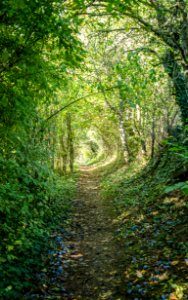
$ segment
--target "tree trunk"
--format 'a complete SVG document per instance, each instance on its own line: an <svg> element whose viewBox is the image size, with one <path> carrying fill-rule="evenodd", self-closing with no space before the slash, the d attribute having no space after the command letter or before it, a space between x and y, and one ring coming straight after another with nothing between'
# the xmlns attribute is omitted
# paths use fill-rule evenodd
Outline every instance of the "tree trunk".
<svg viewBox="0 0 188 300"><path fill-rule="evenodd" d="M155 141L156 137L155 130L155 115L153 114L152 124L151 139L151 158L154 158L155 150Z"/></svg>
<svg viewBox="0 0 188 300"><path fill-rule="evenodd" d="M146 156L147 156L147 146L145 137L144 133L144 129L142 125L142 119L141 110L139 105L136 105L136 109L134 115L134 126L137 133L139 137L140 142L143 155ZM137 124L138 122L138 126Z"/></svg>
<svg viewBox="0 0 188 300"><path fill-rule="evenodd" d="M146 140L145 140L141 138L140 142L141 142L142 151L145 157L146 155L147 157L147 151Z"/></svg>
<svg viewBox="0 0 188 300"><path fill-rule="evenodd" d="M187 82L185 76L182 71L180 66L177 62L175 56L175 55L172 51L168 50L163 58L163 64L166 71L172 80L174 85L176 96L176 102L180 108L181 114L181 118L184 125L188 125L188 95Z"/></svg>
<svg viewBox="0 0 188 300"><path fill-rule="evenodd" d="M48 140L47 144L48 142L48 146L50 150L51 156L51 166L54 171L55 167L55 145L56 141L55 136L55 131L53 127L48 127L47 140Z"/></svg>
<svg viewBox="0 0 188 300"><path fill-rule="evenodd" d="M67 142L69 154L69 165L71 173L75 172L74 171L74 147L73 138L72 121L71 114L69 113L68 112L66 120L67 124Z"/></svg>
<svg viewBox="0 0 188 300"><path fill-rule="evenodd" d="M170 41L171 45L171 49L168 48L163 58L163 65L167 73L172 80L175 90L176 98L176 102L180 108L181 112L181 116L182 122L184 126L188 125L188 93L187 84L188 84L186 76L183 72L184 68L187 73L188 61L187 62L188 47L188 28L187 24L188 20L186 2L183 0L177 0L172 11L172 15L175 19L179 18L179 24L176 29L172 21L172 27L165 25L168 24L168 20L166 16L161 14L163 9L165 12L165 7L161 2L159 7L159 5L154 5L157 13L157 17L159 28L166 28L169 36L171 36ZM177 55L178 51L183 61L179 63L177 61Z"/></svg>
<svg viewBox="0 0 188 300"><path fill-rule="evenodd" d="M67 149L65 145L65 141L63 133L62 134L61 139L60 144L61 142L61 147L62 163L62 168L63 174L66 174L67 172L67 168L68 156Z"/></svg>
<svg viewBox="0 0 188 300"><path fill-rule="evenodd" d="M127 138L127 134L125 128L124 120L122 115L120 112L118 116L119 125L120 141L121 139L122 148L125 160L126 161L130 162L131 160L131 155L130 150L128 144Z"/></svg>

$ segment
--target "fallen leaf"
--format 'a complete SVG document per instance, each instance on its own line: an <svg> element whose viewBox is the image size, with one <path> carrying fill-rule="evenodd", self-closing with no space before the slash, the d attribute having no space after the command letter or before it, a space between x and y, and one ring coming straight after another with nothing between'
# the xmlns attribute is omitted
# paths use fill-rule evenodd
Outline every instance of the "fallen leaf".
<svg viewBox="0 0 188 300"><path fill-rule="evenodd" d="M84 254L79 253L77 254L72 254L70 257L74 259L78 259L84 256L82 255Z"/></svg>
<svg viewBox="0 0 188 300"><path fill-rule="evenodd" d="M173 266L177 265L179 262L177 259L176 261L172 261L171 264Z"/></svg>
<svg viewBox="0 0 188 300"><path fill-rule="evenodd" d="M171 294L169 298L171 300L178 300L178 298L173 294Z"/></svg>
<svg viewBox="0 0 188 300"><path fill-rule="evenodd" d="M142 272L138 270L136 272L137 277L142 278L143 276Z"/></svg>

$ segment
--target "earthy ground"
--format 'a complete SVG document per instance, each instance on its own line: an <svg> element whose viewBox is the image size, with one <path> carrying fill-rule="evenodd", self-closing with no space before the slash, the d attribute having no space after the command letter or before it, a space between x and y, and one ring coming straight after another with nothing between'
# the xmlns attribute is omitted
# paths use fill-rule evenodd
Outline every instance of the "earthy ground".
<svg viewBox="0 0 188 300"><path fill-rule="evenodd" d="M114 210L114 204L107 200L103 200L100 195L99 178L91 172L86 169L82 173L79 180L77 196L73 203L73 210L67 225L65 227L66 218L51 236L48 255L44 269L39 274L39 287L37 291L31 291L24 300L38 299L43 300L139 300L147 299L154 300L188 300L187 268L188 264L187 249L184 245L187 235L187 199L170 196L161 198L150 206L143 209L139 216L138 211L130 213L126 218L128 212L124 207L122 215L119 209L119 217ZM128 190L124 193L129 196Z"/></svg>
<svg viewBox="0 0 188 300"><path fill-rule="evenodd" d="M112 204L109 202L105 202L100 198L99 187L99 181L96 177L89 173L84 172L80 179L77 198L74 202L73 222L71 232L71 238L66 243L68 247L72 250L68 258L72 260L67 269L67 274L65 284L66 291L68 292L68 299L94 300L111 299L116 300L125 299L121 290L122 285L121 278L123 271L123 250L115 236L116 231L118 230L114 222L115 214Z"/></svg>

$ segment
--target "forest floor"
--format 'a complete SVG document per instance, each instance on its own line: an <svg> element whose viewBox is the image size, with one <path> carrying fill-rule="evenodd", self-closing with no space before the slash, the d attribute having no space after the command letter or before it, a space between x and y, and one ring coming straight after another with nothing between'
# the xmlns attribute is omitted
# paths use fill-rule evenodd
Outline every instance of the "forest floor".
<svg viewBox="0 0 188 300"><path fill-rule="evenodd" d="M83 168L78 184L77 193L75 198L72 202L72 207L67 224L61 224L53 234L50 242L48 256L45 260L45 267L39 275L39 290L28 294L30 295L23 299L79 300L121 300L125 299L123 279L123 275L125 266L124 259L125 254L124 247L117 235L119 231L116 221L117 215L113 202L103 200L100 195L100 178L92 173L91 168Z"/></svg>
<svg viewBox="0 0 188 300"><path fill-rule="evenodd" d="M98 299L122 299L123 291L121 291L122 282L121 282L124 251L117 239L115 234L118 229L114 222L116 215L113 205L110 201L104 201L100 198L99 179L91 173L85 171L81 176L79 184L77 197L74 202L73 220L71 224L72 229L70 238L66 243L68 247L73 250L69 254L69 258L71 262L67 271L67 279L65 282L65 287L68 292L67 299L97 300Z"/></svg>
<svg viewBox="0 0 188 300"><path fill-rule="evenodd" d="M66 226L63 222L52 236L49 252L44 269L40 276L43 282L38 293L32 293L31 297L24 299L77 300L123 300L128 299L141 300L145 299L160 300L188 300L187 270L188 262L187 243L187 199L176 192L151 202L135 211L129 208L122 207L121 210L117 208L113 200L101 196L100 183L101 179L87 167L82 172L78 183L77 194L72 203L72 209ZM129 198L141 197L145 189L141 180L140 184L134 180L125 191L123 185L123 195L126 195L126 202ZM144 183L147 187L149 183L145 178ZM121 199L117 189L116 197ZM158 191L151 186L153 193Z"/></svg>

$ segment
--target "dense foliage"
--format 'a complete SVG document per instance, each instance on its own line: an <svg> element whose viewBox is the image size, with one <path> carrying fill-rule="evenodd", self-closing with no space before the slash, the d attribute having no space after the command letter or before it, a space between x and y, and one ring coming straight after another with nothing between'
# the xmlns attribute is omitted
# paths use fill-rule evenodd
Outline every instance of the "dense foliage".
<svg viewBox="0 0 188 300"><path fill-rule="evenodd" d="M52 125L45 122L52 109L51 104L55 105L57 89L58 86L66 84L65 73L66 66L76 65L81 56L80 42L76 39L77 25L76 17L72 20L71 13L62 13L68 9L59 1L31 1L2 1L1 6L1 16L0 35L1 39L0 76L1 83L0 92L1 113L0 118L0 147L1 151L0 160L0 229L1 243L0 248L1 258L0 275L1 273L0 294L0 299L20 299L21 295L32 286L32 281L39 266L42 262L42 255L47 245L47 239L54 225L61 220L69 205L67 201L71 199L74 193L74 183L66 179L60 179L54 174L52 166L53 151L50 133Z"/></svg>

